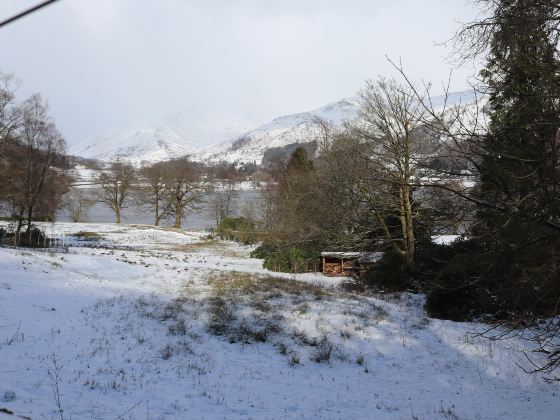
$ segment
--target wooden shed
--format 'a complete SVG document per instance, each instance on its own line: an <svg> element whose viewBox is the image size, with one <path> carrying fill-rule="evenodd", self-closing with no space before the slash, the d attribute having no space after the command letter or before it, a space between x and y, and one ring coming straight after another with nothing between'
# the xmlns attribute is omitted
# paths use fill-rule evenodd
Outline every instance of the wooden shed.
<svg viewBox="0 0 560 420"><path fill-rule="evenodd" d="M322 264L322 273L329 276L352 276L362 274L366 271L373 265L379 261L383 254L382 252L321 252Z"/></svg>

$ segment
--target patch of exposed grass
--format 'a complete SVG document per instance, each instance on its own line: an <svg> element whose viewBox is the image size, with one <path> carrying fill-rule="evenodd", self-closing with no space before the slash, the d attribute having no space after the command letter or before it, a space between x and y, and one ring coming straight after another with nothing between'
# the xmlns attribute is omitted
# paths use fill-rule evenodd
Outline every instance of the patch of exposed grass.
<svg viewBox="0 0 560 420"><path fill-rule="evenodd" d="M189 253L197 253L203 251L210 251L215 255L234 258L243 258L247 256L247 252L238 249L223 241L210 238L205 238L199 242L169 247L166 247L167 250Z"/></svg>
<svg viewBox="0 0 560 420"><path fill-rule="evenodd" d="M282 278L257 276L244 273L231 272L222 274L218 276L215 275L208 278L208 282L216 292L245 296L261 295L265 300L278 299L284 297L302 297L302 295L308 295L314 299L320 299L329 296L333 296L335 292L326 290L318 286L293 280L287 280Z"/></svg>
<svg viewBox="0 0 560 420"><path fill-rule="evenodd" d="M80 231L72 235L73 236L77 238L82 240L95 241L99 240L103 238L103 236L95 232L87 231Z"/></svg>

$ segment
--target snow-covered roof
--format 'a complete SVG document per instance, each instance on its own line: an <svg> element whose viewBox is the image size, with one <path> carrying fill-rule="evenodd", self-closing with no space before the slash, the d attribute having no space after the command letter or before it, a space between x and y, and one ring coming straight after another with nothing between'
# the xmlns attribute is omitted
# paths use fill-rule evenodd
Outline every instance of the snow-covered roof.
<svg viewBox="0 0 560 420"><path fill-rule="evenodd" d="M325 257L338 258L358 259L361 262L377 262L382 256L384 252L321 252L321 256Z"/></svg>
<svg viewBox="0 0 560 420"><path fill-rule="evenodd" d="M327 257L346 258L357 258L359 257L363 254L359 252L321 252L321 256Z"/></svg>

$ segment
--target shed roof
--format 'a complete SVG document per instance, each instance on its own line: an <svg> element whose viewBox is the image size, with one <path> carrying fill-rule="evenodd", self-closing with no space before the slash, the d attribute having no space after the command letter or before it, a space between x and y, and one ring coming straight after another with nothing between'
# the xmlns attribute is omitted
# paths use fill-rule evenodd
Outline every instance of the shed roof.
<svg viewBox="0 0 560 420"><path fill-rule="evenodd" d="M383 255L383 252L321 252L321 256L325 257L336 258L340 258L357 259L361 262L371 263L379 261Z"/></svg>
<svg viewBox="0 0 560 420"><path fill-rule="evenodd" d="M344 258L358 258L364 253L356 252L321 252L321 256L327 257Z"/></svg>

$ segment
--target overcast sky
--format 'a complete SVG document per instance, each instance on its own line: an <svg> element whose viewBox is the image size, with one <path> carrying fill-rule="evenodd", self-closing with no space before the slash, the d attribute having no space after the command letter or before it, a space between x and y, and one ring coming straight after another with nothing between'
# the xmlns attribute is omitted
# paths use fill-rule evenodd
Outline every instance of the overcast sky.
<svg viewBox="0 0 560 420"><path fill-rule="evenodd" d="M472 19L476 13L473 4L464 0L123 0L63 0L0 30L0 71L14 73L23 82L18 94L23 97L33 92L41 92L49 101L52 115L70 144L117 129L139 125L169 113L192 110L202 113L227 112L256 123L262 123L280 115L309 110L344 97L355 95L366 79L380 75L392 76L393 72L385 57L401 60L411 76L439 84L448 78L450 66L444 59L449 50L435 44L450 38L460 21ZM40 0L0 0L0 19L6 18ZM469 66L454 70L452 89L462 90L468 87L467 79L475 70Z"/></svg>

